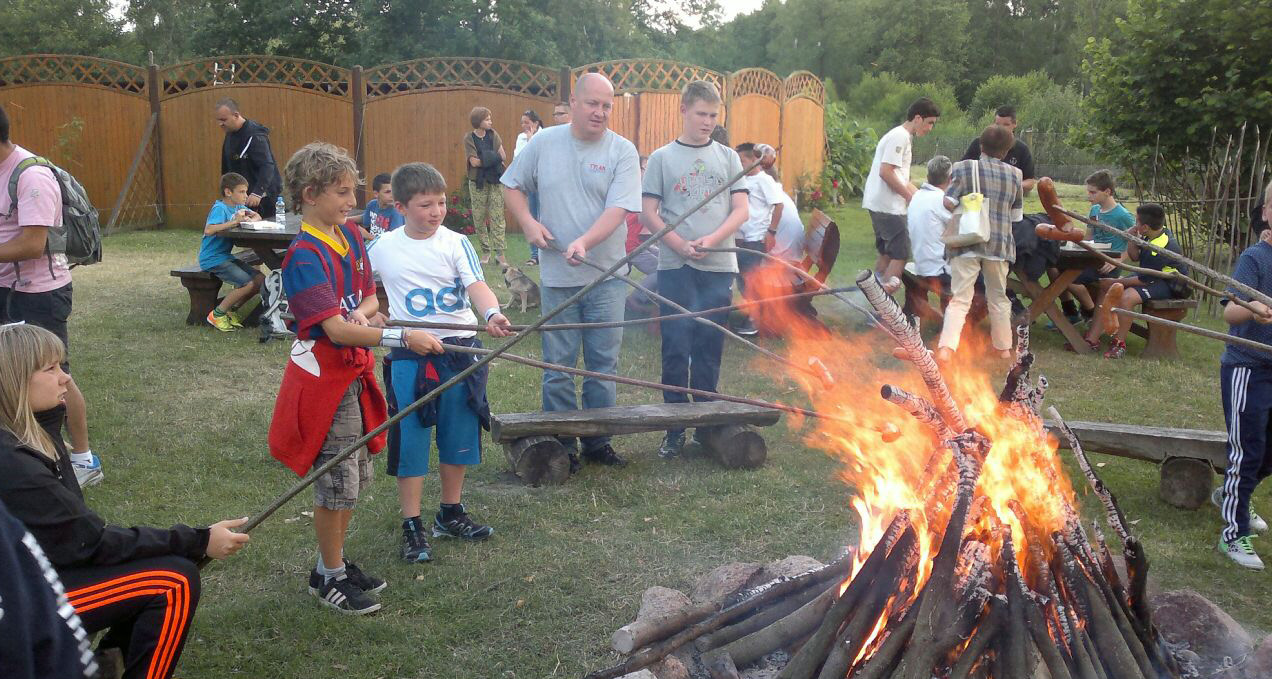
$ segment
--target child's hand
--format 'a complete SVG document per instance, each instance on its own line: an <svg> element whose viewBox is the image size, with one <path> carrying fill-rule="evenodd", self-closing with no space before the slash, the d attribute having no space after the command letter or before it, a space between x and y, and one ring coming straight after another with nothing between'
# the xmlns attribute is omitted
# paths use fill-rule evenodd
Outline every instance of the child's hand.
<svg viewBox="0 0 1272 679"><path fill-rule="evenodd" d="M487 331L491 336L500 338L507 337L514 335L516 333L512 329L510 321L501 313L494 313L487 322Z"/></svg>
<svg viewBox="0 0 1272 679"><path fill-rule="evenodd" d="M244 216L245 221L261 221L262 219L258 212L248 209L243 209Z"/></svg>
<svg viewBox="0 0 1272 679"><path fill-rule="evenodd" d="M439 340L430 333L420 330L408 330L405 334L407 348L418 354L440 354L444 352L442 344Z"/></svg>
<svg viewBox="0 0 1272 679"><path fill-rule="evenodd" d="M706 257L708 253L698 248L712 247L707 243L706 237L690 241L687 245L687 251L685 256L691 259L700 260Z"/></svg>
<svg viewBox="0 0 1272 679"><path fill-rule="evenodd" d="M1272 310L1266 305L1258 301L1252 301L1248 304L1256 311L1253 318L1258 324L1272 324Z"/></svg>
<svg viewBox="0 0 1272 679"><path fill-rule="evenodd" d="M387 326L388 316L381 312L377 311L374 315L369 318L369 322L372 327L383 328Z"/></svg>
<svg viewBox="0 0 1272 679"><path fill-rule="evenodd" d="M370 320L362 311L355 309L349 313L347 320L350 322L360 326L371 326Z"/></svg>
<svg viewBox="0 0 1272 679"><path fill-rule="evenodd" d="M215 559L223 559L236 553L244 547L250 539L249 535L235 532L231 529L241 526L247 522L247 516L239 519L221 521L210 526L210 535L205 554L209 557Z"/></svg>

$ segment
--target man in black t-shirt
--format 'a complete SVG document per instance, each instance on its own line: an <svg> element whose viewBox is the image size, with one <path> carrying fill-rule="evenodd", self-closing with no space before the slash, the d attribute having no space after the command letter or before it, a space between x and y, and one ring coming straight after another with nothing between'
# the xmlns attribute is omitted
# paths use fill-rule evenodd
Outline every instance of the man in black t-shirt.
<svg viewBox="0 0 1272 679"><path fill-rule="evenodd" d="M1024 194L1030 193L1037 182L1033 157L1029 148L1017 135L1014 144L1003 159L1003 161L1021 170ZM994 124L1004 127L1014 133L1017 124L1015 107L1008 105L1004 105L996 108ZM981 152L979 138L972 141L961 160L976 160L980 158Z"/></svg>

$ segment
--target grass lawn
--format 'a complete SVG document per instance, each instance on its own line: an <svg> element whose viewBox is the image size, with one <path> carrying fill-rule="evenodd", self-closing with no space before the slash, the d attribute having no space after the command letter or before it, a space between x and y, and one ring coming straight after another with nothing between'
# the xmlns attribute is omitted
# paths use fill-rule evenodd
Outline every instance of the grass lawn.
<svg viewBox="0 0 1272 679"><path fill-rule="evenodd" d="M389 580L381 613L356 620L324 610L304 590L315 552L307 492L254 532L252 544L239 557L207 567L203 601L177 676L533 678L578 675L615 660L607 645L612 631L634 617L642 590L655 584L688 589L701 573L728 561L766 561L797 553L827 559L839 546L856 542L850 489L837 480L837 461L802 444L800 434L783 424L766 430L771 461L758 471L725 471L702 459L664 462L656 457L657 434L629 436L615 442L633 463L622 471L589 467L563 487L533 489L509 480L501 450L488 444L485 462L470 473L465 499L472 513L498 529L492 540L477 546L437 540L434 563L408 566L397 558L400 531L393 479L381 474L356 513L346 553L365 568ZM297 478L266 454L266 431L289 346L283 341L261 345L251 331L228 335L183 324L188 297L168 270L192 262L199 236L190 230L124 234L107 239L105 263L77 271L71 333L75 374L89 400L93 446L103 457L107 481L88 490L89 502L112 523L202 524L259 511ZM1038 327L1035 337L1039 368L1052 379L1049 400L1068 418L1216 429L1222 427L1217 376L1220 344L1181 333L1183 360L1173 363L1081 358L1061 351L1061 338ZM1194 587L1255 630L1272 629L1270 576L1244 572L1215 552L1218 512L1209 506L1193 513L1169 508L1156 498L1157 470L1145 463L1102 457L1104 475L1146 543L1162 588ZM721 388L730 393L800 402L801 396L745 350L729 345ZM491 403L500 413L538 409L539 372L499 362L491 373ZM857 207L834 211L845 238L834 282L844 284L874 259L868 219ZM659 377L658 341L639 329L625 336L621 373L652 379ZM832 323L851 333L856 320L837 303L823 298L818 304ZM619 403L653 402L657 394L620 385ZM425 482L426 513L438 495L436 476ZM513 262L526 259L524 240L510 237ZM538 355L538 341L528 340L517 353ZM503 297L497 267L487 273ZM863 397L873 397L875 385L863 385ZM861 335L860 342L880 342L877 335ZM1143 343L1131 337L1132 355Z"/></svg>

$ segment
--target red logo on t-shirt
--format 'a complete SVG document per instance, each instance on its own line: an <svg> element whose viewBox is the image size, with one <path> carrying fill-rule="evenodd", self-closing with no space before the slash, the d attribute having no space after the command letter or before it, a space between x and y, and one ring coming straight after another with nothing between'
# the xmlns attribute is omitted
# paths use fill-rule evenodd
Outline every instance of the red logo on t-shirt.
<svg viewBox="0 0 1272 679"><path fill-rule="evenodd" d="M589 171L596 172L605 172L607 169L605 165L600 163L590 162L587 164Z"/></svg>

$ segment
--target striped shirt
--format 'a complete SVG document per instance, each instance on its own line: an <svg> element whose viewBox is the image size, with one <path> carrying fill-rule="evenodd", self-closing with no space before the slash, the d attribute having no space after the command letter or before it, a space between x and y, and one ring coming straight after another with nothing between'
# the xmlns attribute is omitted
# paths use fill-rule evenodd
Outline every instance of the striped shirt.
<svg viewBox="0 0 1272 679"><path fill-rule="evenodd" d="M984 196L983 209L987 213L990 226L990 239L986 243L959 248L947 248L947 257L970 256L1004 260L1010 262L1015 262L1015 246L1011 223L1023 219L1023 192L1021 170L1000 160L982 154L979 160L979 181L981 192ZM953 165L951 173L951 183L946 191L946 197L957 201L963 196L973 192L972 170L974 161L961 161Z"/></svg>

